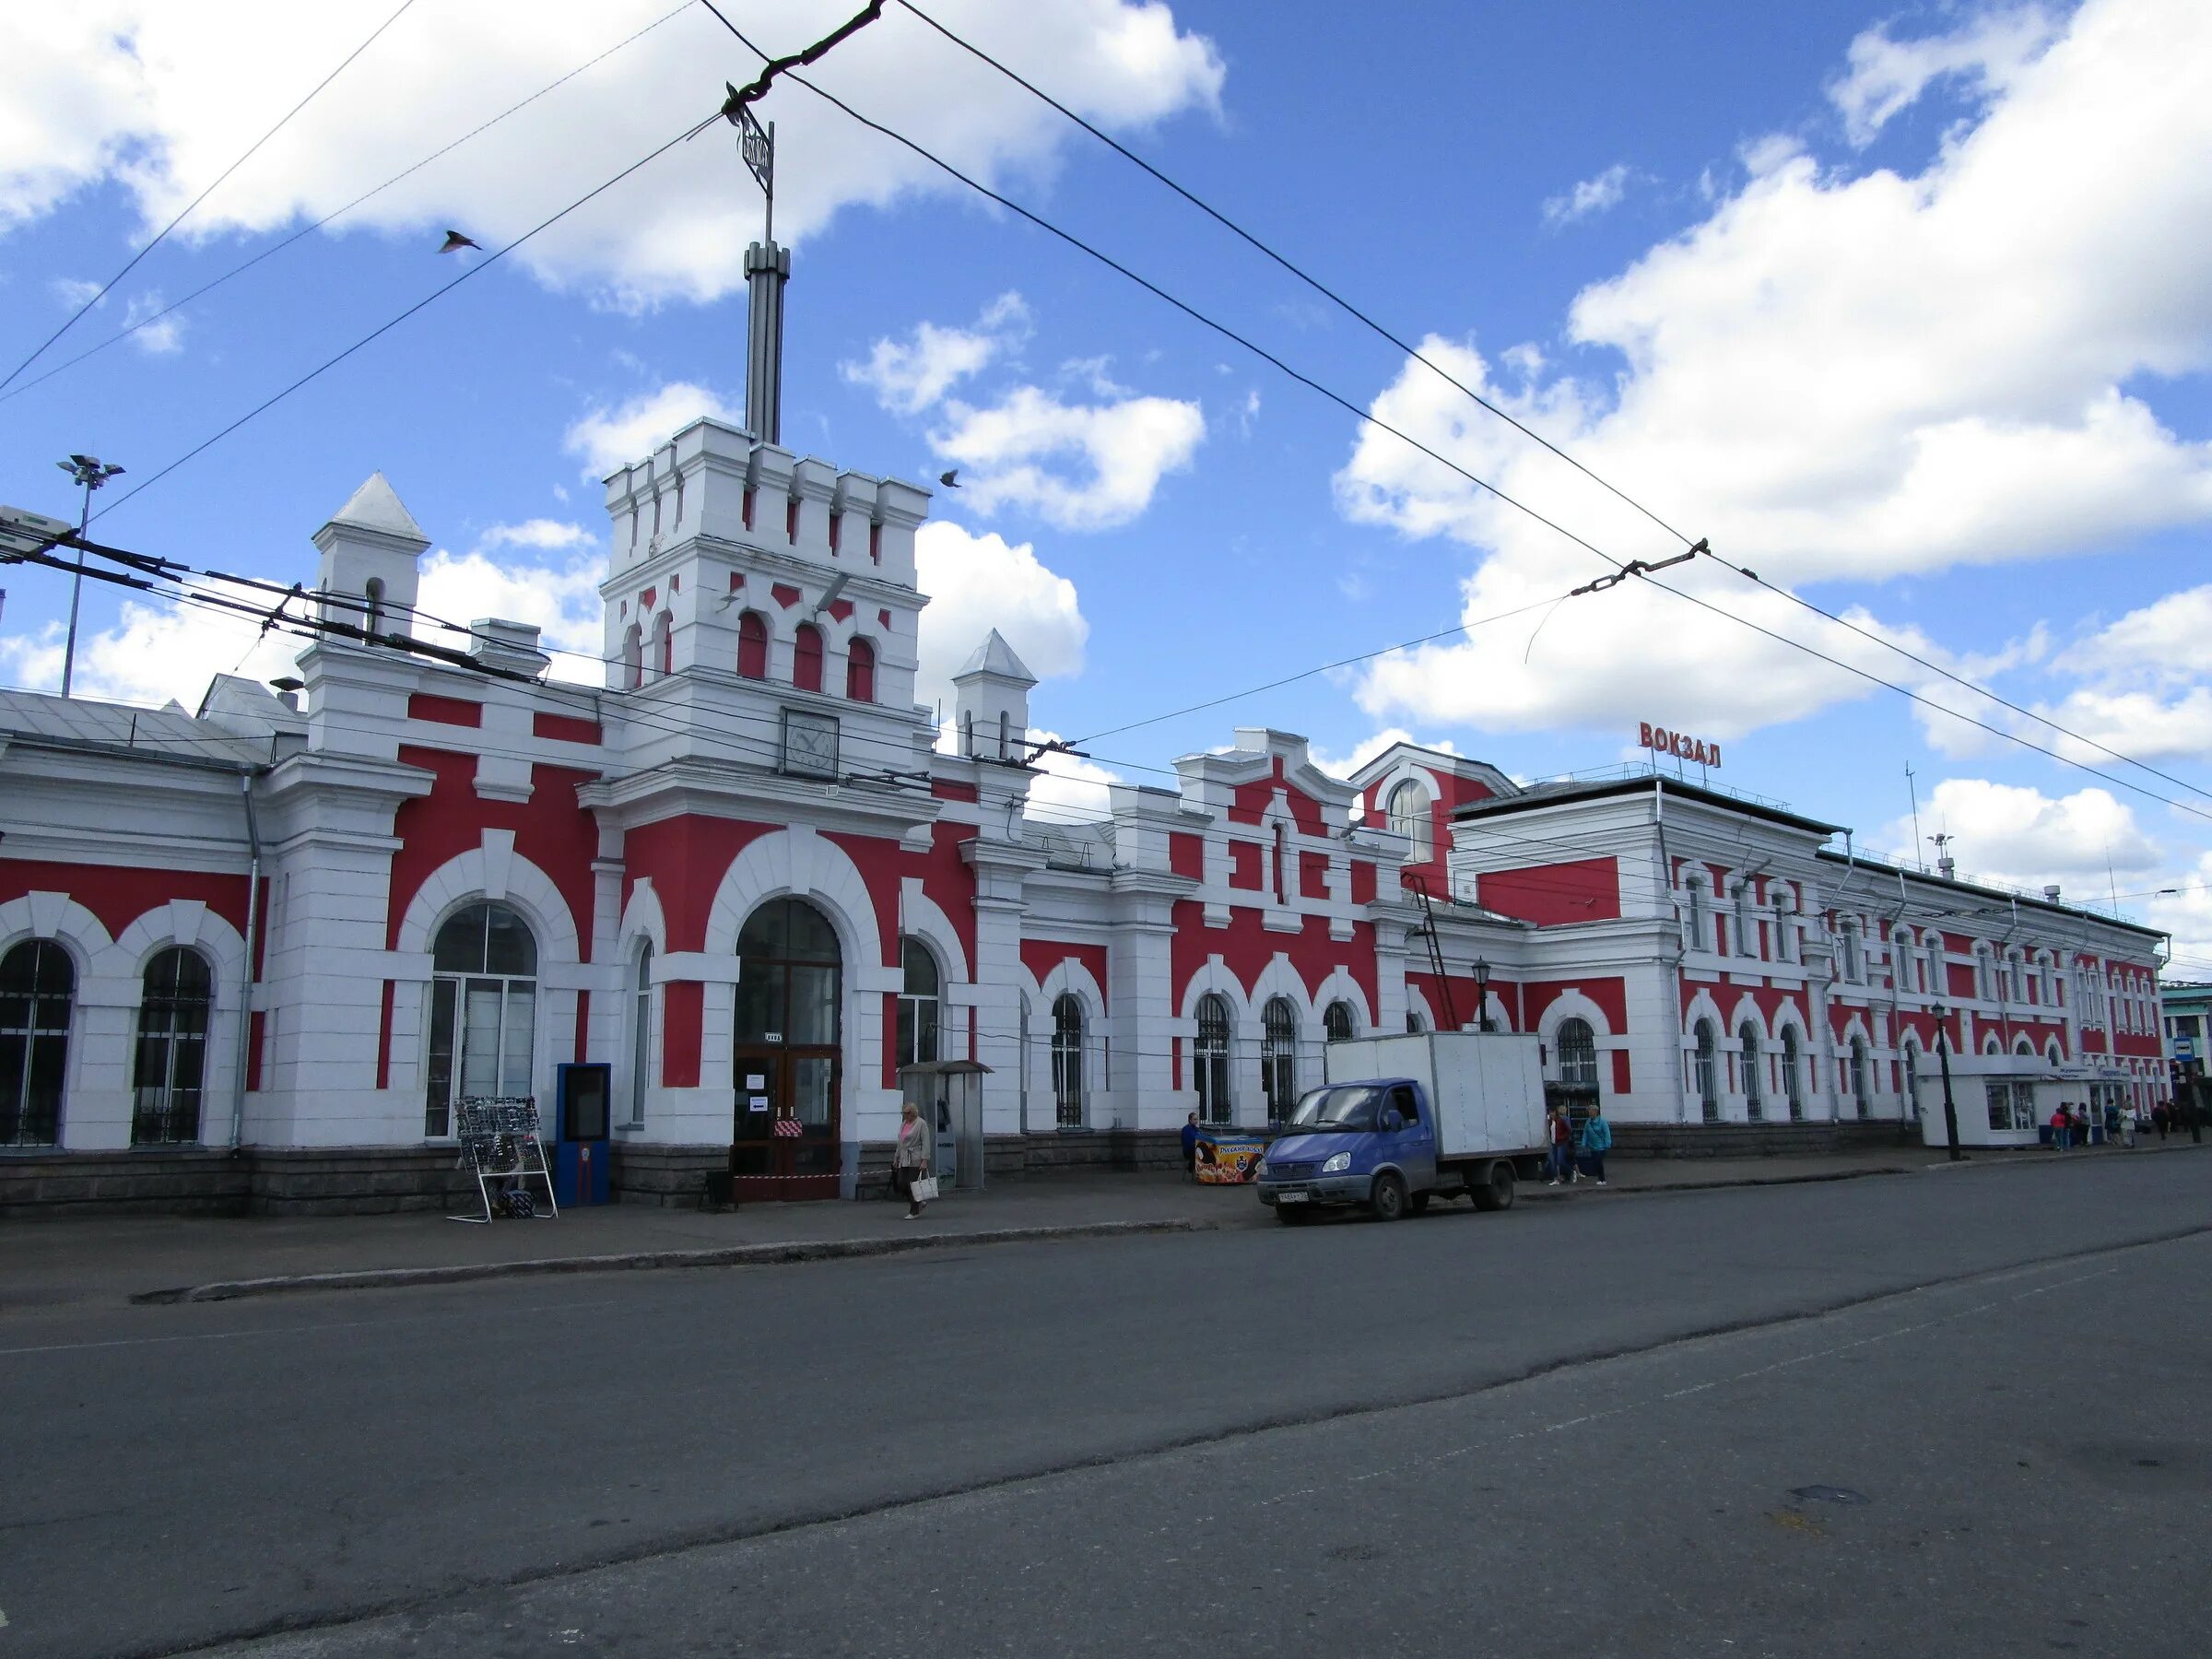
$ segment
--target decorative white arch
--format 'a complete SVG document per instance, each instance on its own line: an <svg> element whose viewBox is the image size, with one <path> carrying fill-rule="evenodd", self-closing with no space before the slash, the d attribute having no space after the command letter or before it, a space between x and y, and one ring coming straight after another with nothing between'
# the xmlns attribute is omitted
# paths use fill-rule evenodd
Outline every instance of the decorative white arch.
<svg viewBox="0 0 2212 1659"><path fill-rule="evenodd" d="M1250 1000L1255 1009L1263 1009L1267 1002L1277 995L1285 998L1297 1012L1301 1028L1318 1022L1318 1010L1302 979L1285 953L1277 952L1255 979Z"/></svg>
<svg viewBox="0 0 2212 1659"><path fill-rule="evenodd" d="M725 871L711 905L705 929L704 950L709 955L733 956L745 921L762 901L774 897L797 896L815 901L831 922L845 957L847 982L858 991L897 991L901 980L897 967L885 968L881 936L872 896L858 869L841 847L806 826L793 826L749 841Z"/></svg>
<svg viewBox="0 0 2212 1659"><path fill-rule="evenodd" d="M1681 1034L1686 1042L1693 1041L1695 1028L1700 1018L1710 1019L1714 1029L1717 1041L1725 1044L1733 1040L1732 1028L1709 991L1701 987L1696 992L1683 1016L1681 1023Z"/></svg>
<svg viewBox="0 0 2212 1659"><path fill-rule="evenodd" d="M235 1003L235 993L244 983L245 952L243 938L230 924L199 900L171 900L143 913L114 938L115 971L141 978L156 954L174 945L197 949L214 967L218 1006Z"/></svg>
<svg viewBox="0 0 2212 1659"><path fill-rule="evenodd" d="M1234 974L1229 971L1218 954L1210 956L1194 971L1182 994L1178 1014L1185 1020L1194 1020L1198 1001L1208 993L1219 994L1230 1004L1233 1017L1239 1025L1256 1018L1253 1004Z"/></svg>
<svg viewBox="0 0 2212 1659"><path fill-rule="evenodd" d="M1569 989L1556 994L1538 1018L1536 1031L1547 1045L1555 1045L1559 1027L1568 1018L1580 1018L1589 1025L1595 1039L1602 1040L1616 1035L1603 1008L1580 990Z"/></svg>
<svg viewBox="0 0 2212 1659"><path fill-rule="evenodd" d="M631 960L641 941L652 944L656 955L666 953L667 930L663 908L651 877L643 877L635 883L618 926L618 959L626 963Z"/></svg>
<svg viewBox="0 0 2212 1659"><path fill-rule="evenodd" d="M2049 1064L2055 1067L2062 1064L2062 1051L2060 1042L2056 1037L2053 1037L2048 1041L2045 1052L2045 1056Z"/></svg>
<svg viewBox="0 0 2212 1659"><path fill-rule="evenodd" d="M64 893L34 891L0 904L0 954L29 937L48 938L62 944L71 956L79 979L102 971L102 959L114 943L96 915Z"/></svg>
<svg viewBox="0 0 2212 1659"><path fill-rule="evenodd" d="M1049 971L1040 987L1036 1009L1042 1018L1049 1021L1053 1006L1063 993L1074 994L1084 1006L1087 1039L1106 1016L1107 1006L1104 992L1081 959L1065 956Z"/></svg>
<svg viewBox="0 0 2212 1659"><path fill-rule="evenodd" d="M1332 969L1314 994L1312 1004L1316 1010L1324 1012L1335 1002L1344 1001L1353 1009L1359 1031L1372 1034L1377 1029L1378 1020L1369 998L1357 979L1342 965Z"/></svg>
<svg viewBox="0 0 2212 1659"><path fill-rule="evenodd" d="M484 900L509 904L532 924L542 960L573 963L581 960L575 921L556 884L530 860L513 851L512 831L486 830L484 844L450 859L426 878L410 900L397 934L395 947L400 952L428 954L439 925L462 903Z"/></svg>
<svg viewBox="0 0 2212 1659"><path fill-rule="evenodd" d="M1747 993L1738 999L1729 1022L1728 1035L1740 1041L1740 1031L1746 1023L1752 1024L1763 1045L1772 1033L1769 1021L1754 996Z"/></svg>
<svg viewBox="0 0 2212 1659"><path fill-rule="evenodd" d="M1406 1011L1408 1015L1418 1016L1420 1029L1426 1032L1439 1030L1436 1017L1423 992L1408 981L1405 987ZM1394 1033L1379 1033L1385 1035Z"/></svg>
<svg viewBox="0 0 2212 1659"><path fill-rule="evenodd" d="M971 969L957 928L942 908L925 894L920 878L912 877L902 879L900 904L900 935L912 935L924 940L935 957L948 986L954 983L965 986L971 982Z"/></svg>

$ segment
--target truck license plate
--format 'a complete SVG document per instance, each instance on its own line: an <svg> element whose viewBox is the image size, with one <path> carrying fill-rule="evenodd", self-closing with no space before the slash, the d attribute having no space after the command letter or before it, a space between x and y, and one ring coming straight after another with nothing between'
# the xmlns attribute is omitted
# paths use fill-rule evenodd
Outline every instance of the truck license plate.
<svg viewBox="0 0 2212 1659"><path fill-rule="evenodd" d="M1301 1191L1286 1191L1277 1194L1277 1204L1303 1203L1308 1201L1310 1194Z"/></svg>

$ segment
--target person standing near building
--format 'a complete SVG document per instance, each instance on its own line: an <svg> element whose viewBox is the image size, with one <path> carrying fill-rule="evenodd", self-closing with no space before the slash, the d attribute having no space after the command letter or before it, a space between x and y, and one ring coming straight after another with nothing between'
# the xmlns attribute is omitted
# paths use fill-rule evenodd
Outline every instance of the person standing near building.
<svg viewBox="0 0 2212 1659"><path fill-rule="evenodd" d="M913 1196L913 1184L926 1172L929 1160L929 1131L911 1100L902 1107L901 1124L893 1157L894 1180L910 1205L906 1218L917 1218L924 1213L924 1204Z"/></svg>
<svg viewBox="0 0 2212 1659"><path fill-rule="evenodd" d="M2053 1148L2062 1152L2070 1148L2070 1134L2072 1124L2072 1114L2069 1103L2062 1101L2054 1112L2050 1121Z"/></svg>
<svg viewBox="0 0 2212 1659"><path fill-rule="evenodd" d="M1553 1106L1547 1110L1547 1132L1549 1147L1549 1164L1547 1185L1556 1185L1573 1181L1573 1134L1570 1120L1562 1107Z"/></svg>
<svg viewBox="0 0 2212 1659"><path fill-rule="evenodd" d="M1187 1178L1196 1181L1197 1147L1203 1133L1200 1127L1197 1112L1192 1112L1187 1115L1186 1122L1181 1132L1181 1147Z"/></svg>
<svg viewBox="0 0 2212 1659"><path fill-rule="evenodd" d="M1609 1122L1603 1117L1601 1105L1594 1100L1589 1114L1580 1128L1580 1146L1586 1168L1599 1188L1606 1186L1605 1156L1613 1144Z"/></svg>

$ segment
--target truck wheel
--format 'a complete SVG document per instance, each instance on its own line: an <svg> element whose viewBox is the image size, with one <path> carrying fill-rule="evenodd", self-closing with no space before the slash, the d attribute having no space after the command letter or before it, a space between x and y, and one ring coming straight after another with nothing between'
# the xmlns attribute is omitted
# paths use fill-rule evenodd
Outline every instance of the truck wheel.
<svg viewBox="0 0 2212 1659"><path fill-rule="evenodd" d="M1490 1165L1482 1181L1469 1189L1476 1209L1486 1212L1500 1211L1511 1208L1515 1199L1515 1178L1512 1164L1500 1160Z"/></svg>
<svg viewBox="0 0 2212 1659"><path fill-rule="evenodd" d="M1408 1200L1405 1184L1397 1175L1386 1172L1376 1179L1372 1190L1370 1204L1371 1212L1378 1221L1396 1221L1405 1214Z"/></svg>
<svg viewBox="0 0 2212 1659"><path fill-rule="evenodd" d="M1424 1192L1411 1194L1407 1202L1410 1214L1417 1217L1424 1215L1430 1206L1430 1194Z"/></svg>
<svg viewBox="0 0 2212 1659"><path fill-rule="evenodd" d="M1281 1224L1293 1226L1306 1224L1312 1220L1313 1212L1304 1206L1278 1206L1275 1209L1276 1218Z"/></svg>

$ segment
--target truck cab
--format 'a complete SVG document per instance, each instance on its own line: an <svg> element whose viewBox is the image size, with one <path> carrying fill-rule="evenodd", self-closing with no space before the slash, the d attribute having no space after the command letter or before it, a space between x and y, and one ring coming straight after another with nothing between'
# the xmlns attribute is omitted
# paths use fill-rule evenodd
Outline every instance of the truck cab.
<svg viewBox="0 0 2212 1659"><path fill-rule="evenodd" d="M1382 1221L1423 1212L1433 1196L1466 1196L1484 1211L1511 1207L1519 1173L1534 1174L1541 1160L1542 1094L1534 1041L1508 1034L1446 1033L1332 1043L1325 1063L1331 1081L1304 1094L1261 1163L1255 1180L1259 1199L1288 1225L1331 1209L1362 1207ZM1410 1062L1402 1072L1367 1067L1374 1060Z"/></svg>

